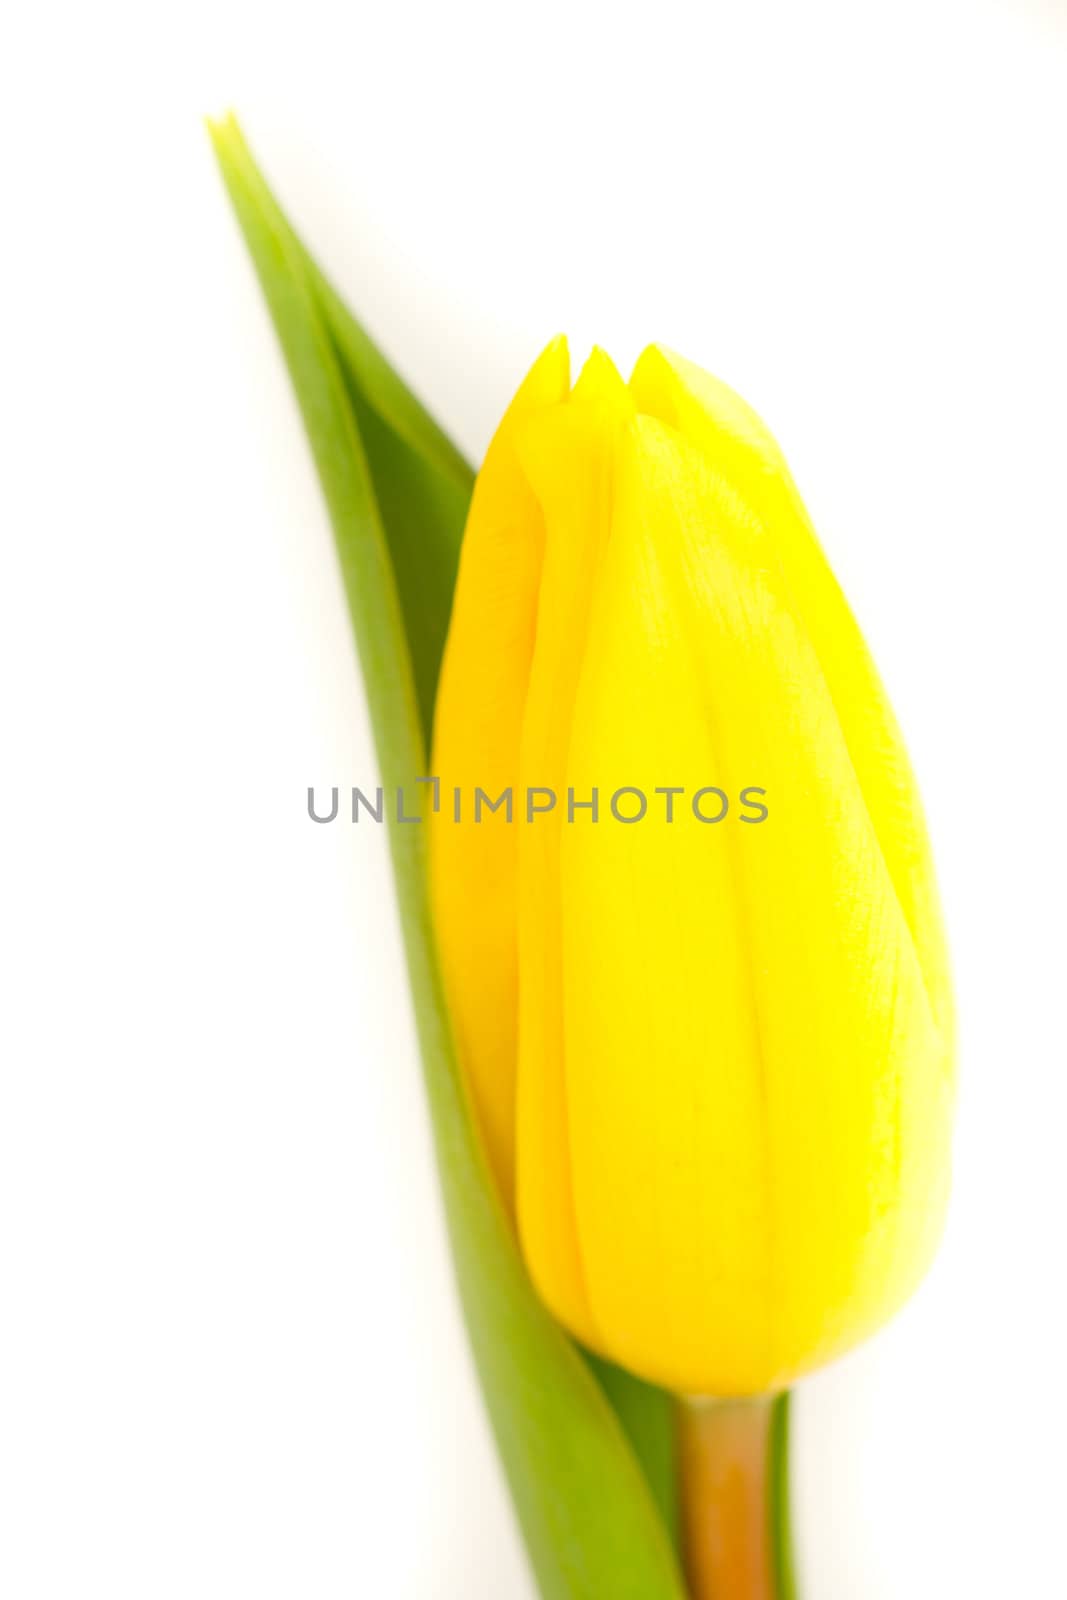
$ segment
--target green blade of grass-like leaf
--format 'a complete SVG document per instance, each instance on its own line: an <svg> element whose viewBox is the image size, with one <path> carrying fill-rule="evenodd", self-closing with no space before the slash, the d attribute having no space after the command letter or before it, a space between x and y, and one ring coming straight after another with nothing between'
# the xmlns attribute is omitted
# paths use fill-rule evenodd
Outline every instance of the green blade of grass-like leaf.
<svg viewBox="0 0 1067 1600"><path fill-rule="evenodd" d="M450 614L461 539L475 473L415 396L406 388L327 278L284 213L244 142L241 153L257 184L261 207L298 257L317 298L348 391L372 479L414 669L420 718L427 749L430 742L436 683ZM670 1396L606 1363L586 1356L618 1416L670 1527L677 1530L677 1466L674 1450L674 1402Z"/></svg>
<svg viewBox="0 0 1067 1600"><path fill-rule="evenodd" d="M458 1285L486 1401L532 1563L546 1600L684 1600L684 1588L666 1529L623 1430L590 1369L535 1296L496 1196L460 1079L436 966L426 889L423 827L390 827L390 841L414 1006ZM299 403L330 516L364 675L383 781L389 790L408 785L425 772L426 733L400 593L352 390L315 279L250 159L235 123L231 118L210 130L223 175L260 281ZM398 396L385 385L394 412Z"/></svg>
<svg viewBox="0 0 1067 1600"><path fill-rule="evenodd" d="M437 681L447 633L463 531L475 475L391 369L294 234L334 345L364 446L397 584L425 738L429 746ZM401 407L399 396L407 397L410 404Z"/></svg>
<svg viewBox="0 0 1067 1600"><path fill-rule="evenodd" d="M474 480L472 468L415 395L406 386L333 287L291 225L256 164L236 125L231 124L230 136L240 147L245 173L256 188L259 206L301 272L317 303L321 324L332 344L357 425L396 582L423 730L429 744L436 684L447 631L462 535Z"/></svg>
<svg viewBox="0 0 1067 1600"><path fill-rule="evenodd" d="M349 397L363 443L396 582L411 660L421 725L429 748L437 681L446 639L458 563L459 548L470 495L427 463L367 405L360 390L354 386L342 357L339 363L349 387Z"/></svg>
<svg viewBox="0 0 1067 1600"><path fill-rule="evenodd" d="M680 1510L677 1455L676 1404L672 1396L600 1357L586 1353L586 1358L613 1408L640 1463L663 1522L676 1549L680 1551Z"/></svg>

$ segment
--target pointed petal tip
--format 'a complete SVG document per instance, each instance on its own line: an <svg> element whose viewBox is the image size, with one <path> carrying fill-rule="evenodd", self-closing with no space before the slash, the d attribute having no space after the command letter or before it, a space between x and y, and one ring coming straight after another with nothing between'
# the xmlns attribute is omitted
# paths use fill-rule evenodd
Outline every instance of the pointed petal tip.
<svg viewBox="0 0 1067 1600"><path fill-rule="evenodd" d="M568 342L565 335L559 334L544 347L527 372L512 401L505 419L526 413L531 408L564 401L570 389L570 360Z"/></svg>
<svg viewBox="0 0 1067 1600"><path fill-rule="evenodd" d="M559 333L549 341L538 361L537 367L543 366L556 376L564 393L569 392L571 381L571 362L568 336L564 333Z"/></svg>
<svg viewBox="0 0 1067 1600"><path fill-rule="evenodd" d="M610 374L619 377L616 365L608 352L601 345L593 345L582 370L582 378L586 373L595 374Z"/></svg>
<svg viewBox="0 0 1067 1600"><path fill-rule="evenodd" d="M650 395L662 392L664 387L677 373L677 357L664 344L650 343L644 348L633 366L629 381L629 387L640 409L645 411Z"/></svg>
<svg viewBox="0 0 1067 1600"><path fill-rule="evenodd" d="M586 400L619 399L625 392L625 386L616 366L609 354L601 346L594 346L583 366L572 392L574 397Z"/></svg>
<svg viewBox="0 0 1067 1600"><path fill-rule="evenodd" d="M669 359L669 353L660 342L651 342L645 345L634 364L631 376L635 376L644 368Z"/></svg>

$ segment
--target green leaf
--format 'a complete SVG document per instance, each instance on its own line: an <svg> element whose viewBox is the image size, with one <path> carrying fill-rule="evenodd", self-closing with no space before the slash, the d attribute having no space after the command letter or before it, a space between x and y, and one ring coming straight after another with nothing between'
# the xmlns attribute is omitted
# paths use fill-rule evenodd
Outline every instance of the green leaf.
<svg viewBox="0 0 1067 1600"><path fill-rule="evenodd" d="M586 1363L534 1295L492 1184L457 1066L435 958L426 889L424 828L392 825L390 844L441 1179L460 1293L485 1397L534 1569L545 1600L684 1600L684 1588L670 1539L622 1427ZM435 539L440 531L418 521L439 514L444 528L437 556L443 568L452 525L444 492L432 477L404 503L412 520L406 540L394 547L382 513L391 491L383 480L417 455L438 478L463 489L462 464L426 413L407 394L362 332L324 288L256 169L234 120L228 119L210 129L220 166L261 283L298 400L331 519L366 685L383 781L389 791L425 773L429 666L415 667L418 591L410 567L419 566L418 530ZM364 434L371 412L410 454L381 455L382 438ZM377 477L368 449L378 452Z"/></svg>
<svg viewBox="0 0 1067 1600"><path fill-rule="evenodd" d="M473 483L473 472L402 385L294 236L310 275L346 386L363 445L396 580L408 650L412 662L421 723L429 746L437 680L447 632L461 540ZM398 395L405 396L410 404L401 406Z"/></svg>
<svg viewBox="0 0 1067 1600"><path fill-rule="evenodd" d="M234 120L227 125L234 140L240 140L245 172L265 213L316 301L320 322L332 345L336 366L342 376L361 442L397 587L407 646L412 664L421 723L428 746L438 674L447 631L463 530L475 473L415 396L405 386L300 241L259 172Z"/></svg>
<svg viewBox="0 0 1067 1600"><path fill-rule="evenodd" d="M681 1534L677 1450L677 1435L674 1398L662 1389L646 1382L608 1361L586 1352L586 1359L605 1392L641 1465L663 1522L678 1553Z"/></svg>
<svg viewBox="0 0 1067 1600"><path fill-rule="evenodd" d="M429 749L437 677L449 619L462 533L474 480L473 471L427 411L401 381L300 240L244 147L243 156L255 174L261 197L269 207L273 223L299 257L331 337L361 435L394 573L414 671L422 730ZM673 1451L674 1403L671 1396L589 1356L590 1364L616 1411L659 1504L675 1526L672 1508L677 1504L676 1464Z"/></svg>

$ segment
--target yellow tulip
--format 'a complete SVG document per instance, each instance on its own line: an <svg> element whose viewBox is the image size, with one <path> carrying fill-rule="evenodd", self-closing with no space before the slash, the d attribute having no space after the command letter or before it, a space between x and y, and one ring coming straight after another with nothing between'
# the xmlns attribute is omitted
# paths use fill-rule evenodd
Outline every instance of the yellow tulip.
<svg viewBox="0 0 1067 1600"><path fill-rule="evenodd" d="M898 1308L923 1274L941 1232L953 1098L953 1009L934 878L918 797L898 728L859 631L822 553L778 447L756 415L727 387L658 346L645 351L627 385L597 350L572 388L562 339L536 362L500 426L474 490L437 705L434 768L443 787L430 838L434 918L457 1044L490 1157L540 1295L578 1340L642 1376L686 1395L741 1396L777 1390L862 1340ZM495 800L510 787L515 807L471 814L474 789Z"/></svg>

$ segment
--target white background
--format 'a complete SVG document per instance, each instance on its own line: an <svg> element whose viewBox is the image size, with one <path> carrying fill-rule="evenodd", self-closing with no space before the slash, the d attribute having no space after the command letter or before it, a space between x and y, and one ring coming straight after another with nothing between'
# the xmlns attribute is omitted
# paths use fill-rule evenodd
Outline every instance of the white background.
<svg viewBox="0 0 1067 1600"><path fill-rule="evenodd" d="M776 430L889 681L925 788L954 946L963 1029L957 1184L949 1236L931 1280L889 1332L802 1391L798 1409L797 1514L807 1600L937 1600L1063 1593L1065 1161L1064 545L1067 534L1067 244L1064 232L1067 12L1035 3L568 6L446 0L430 7L186 0L182 5L25 6L8 16L0 70L3 230L2 362L3 1070L0 1125L0 1591L7 1600L382 1596L390 1600L532 1600L453 1301L382 834L308 824L306 785L374 781L374 760L327 528L285 377L198 119L232 102L284 199L386 350L474 458L540 344L564 328L579 355L596 339L627 366L646 340L664 339L740 388Z"/></svg>

